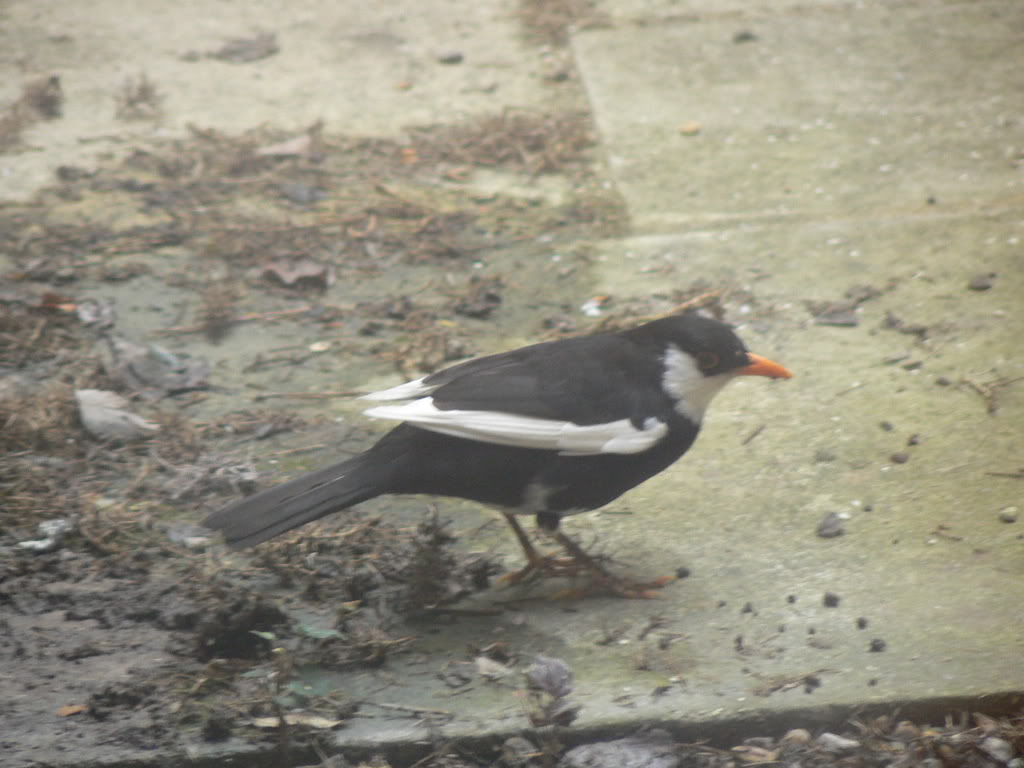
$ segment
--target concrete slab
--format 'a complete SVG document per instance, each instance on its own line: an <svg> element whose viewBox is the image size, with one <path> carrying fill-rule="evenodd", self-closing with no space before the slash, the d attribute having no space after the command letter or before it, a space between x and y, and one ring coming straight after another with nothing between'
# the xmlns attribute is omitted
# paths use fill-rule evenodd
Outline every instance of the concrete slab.
<svg viewBox="0 0 1024 768"><path fill-rule="evenodd" d="M61 120L34 125L26 140L47 155L45 164L31 153L5 156L0 171L0 199L23 199L52 178L53 170L61 164L85 164L102 156L116 155L142 138L183 135L189 125L237 133L265 124L296 130L323 119L327 132L398 137L406 126L445 122L511 107L537 108L551 96L539 83L544 58L523 42L513 4L506 0L472 3L455 15L414 0L365 5L310 0L286 5L266 0L212 5L201 0L128 7L118 0L101 0L87 5L63 1L42 4L28 0L3 3L0 48L0 104L16 99L24 80L34 75L59 75L67 97ZM125 79L145 74L164 97L161 120L128 122L115 118L115 96ZM279 52L260 61L237 64L208 57L231 39L252 37L262 32L275 34ZM445 53L459 53L466 65L442 63Z"/></svg>
<svg viewBox="0 0 1024 768"><path fill-rule="evenodd" d="M1020 146L1023 132L1017 105L1024 90L1024 73L1017 53L1024 10L1017 2L957 4L929 3L781 8L768 15L725 15L690 21L618 25L579 32L572 42L607 150L610 167L640 231L667 231L714 221L794 215L887 215L926 211L929 198L954 211L1018 206L1021 192ZM745 41L734 36L742 29L754 35Z"/></svg>

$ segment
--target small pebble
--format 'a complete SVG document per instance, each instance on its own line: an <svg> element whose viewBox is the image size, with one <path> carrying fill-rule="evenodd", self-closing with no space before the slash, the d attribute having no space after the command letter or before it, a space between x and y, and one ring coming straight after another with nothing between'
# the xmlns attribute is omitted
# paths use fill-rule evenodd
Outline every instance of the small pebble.
<svg viewBox="0 0 1024 768"><path fill-rule="evenodd" d="M868 626L868 620L864 617L857 617L856 624L857 628L863 630Z"/></svg>
<svg viewBox="0 0 1024 768"><path fill-rule="evenodd" d="M697 135L701 132L702 126L700 122L696 121L687 121L679 125L679 134L686 136L693 136Z"/></svg>
<svg viewBox="0 0 1024 768"><path fill-rule="evenodd" d="M690 577L691 573L690 569L684 566L680 566L680 567L676 569L676 578L681 580Z"/></svg>
<svg viewBox="0 0 1024 768"><path fill-rule="evenodd" d="M976 291L985 291L993 288L996 273L984 273L973 276L970 280L967 287L971 290Z"/></svg>
<svg viewBox="0 0 1024 768"><path fill-rule="evenodd" d="M840 596L834 593L830 592L825 592L823 599L823 605L826 607L837 607L840 602Z"/></svg>
<svg viewBox="0 0 1024 768"><path fill-rule="evenodd" d="M916 433L910 436L907 441L907 446L915 446L920 444L920 435Z"/></svg>
<svg viewBox="0 0 1024 768"><path fill-rule="evenodd" d="M892 423L888 421L883 421L879 423L880 428L886 431L893 431L894 427Z"/></svg>
<svg viewBox="0 0 1024 768"><path fill-rule="evenodd" d="M732 39L733 43L738 44L756 41L758 38L756 34L749 30L743 30L735 33Z"/></svg>
<svg viewBox="0 0 1024 768"><path fill-rule="evenodd" d="M949 386L953 383L950 379L944 376L940 376L935 379L935 384L939 386Z"/></svg>
<svg viewBox="0 0 1024 768"><path fill-rule="evenodd" d="M909 454L905 452L896 452L889 457L891 462L898 464L903 464L908 462L910 458Z"/></svg>
<svg viewBox="0 0 1024 768"><path fill-rule="evenodd" d="M819 523L816 529L816 536L823 538L833 538L843 535L844 531L841 518L836 512L828 512Z"/></svg>
<svg viewBox="0 0 1024 768"><path fill-rule="evenodd" d="M797 599L796 595L791 594L787 596L787 603L792 604L794 604L797 600Z"/></svg>
<svg viewBox="0 0 1024 768"><path fill-rule="evenodd" d="M870 641L869 646L869 651L874 653L883 652L886 648L886 643L883 639L875 638Z"/></svg>
<svg viewBox="0 0 1024 768"><path fill-rule="evenodd" d="M1018 508L1014 506L1010 506L1005 508L999 512L998 518L1001 522L1009 524L1015 523L1018 519Z"/></svg>
<svg viewBox="0 0 1024 768"><path fill-rule="evenodd" d="M443 52L437 55L437 61L442 64L451 65L462 63L464 59L464 56L462 52L452 50Z"/></svg>
<svg viewBox="0 0 1024 768"><path fill-rule="evenodd" d="M825 463L835 461L837 457L835 453L827 449L818 449L814 455L814 461L820 463Z"/></svg>

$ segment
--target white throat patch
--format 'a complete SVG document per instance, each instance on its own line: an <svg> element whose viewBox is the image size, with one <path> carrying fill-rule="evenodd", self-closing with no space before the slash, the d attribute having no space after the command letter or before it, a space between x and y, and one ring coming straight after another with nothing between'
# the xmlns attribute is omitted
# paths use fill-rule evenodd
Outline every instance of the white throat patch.
<svg viewBox="0 0 1024 768"><path fill-rule="evenodd" d="M663 358L664 370L662 381L662 387L667 394L674 399L676 411L699 426L702 422L703 416L712 399L736 374L729 372L706 377L700 370L695 359L689 354L670 344Z"/></svg>

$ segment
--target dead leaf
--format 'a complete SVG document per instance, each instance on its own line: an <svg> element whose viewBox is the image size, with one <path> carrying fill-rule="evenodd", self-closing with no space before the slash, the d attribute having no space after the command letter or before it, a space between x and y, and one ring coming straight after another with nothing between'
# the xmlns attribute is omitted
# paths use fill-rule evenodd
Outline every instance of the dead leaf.
<svg viewBox="0 0 1024 768"><path fill-rule="evenodd" d="M158 425L126 410L129 402L115 392L91 389L83 389L74 391L81 421L86 430L96 438L129 441L149 436L159 429Z"/></svg>
<svg viewBox="0 0 1024 768"><path fill-rule="evenodd" d="M772 763L777 761L779 754L777 750L770 750L756 746L744 745L732 747L732 752L738 755L743 762L751 764Z"/></svg>
<svg viewBox="0 0 1024 768"><path fill-rule="evenodd" d="M175 354L158 344L140 345L120 337L108 336L107 341L113 359L107 370L112 377L134 392L140 392L150 399L157 399L166 395L207 388L210 369L209 363L203 358L191 358L186 354Z"/></svg>
<svg viewBox="0 0 1024 768"><path fill-rule="evenodd" d="M981 713L974 712L973 717L978 727L986 736L996 732L1000 729L999 721Z"/></svg>
<svg viewBox="0 0 1024 768"><path fill-rule="evenodd" d="M498 680L506 677L512 673L513 669L506 665L485 656L478 656L474 660L478 674L490 680Z"/></svg>
<svg viewBox="0 0 1024 768"><path fill-rule="evenodd" d="M300 725L320 729L333 729L343 724L344 720L335 720L312 714L304 713L290 713L283 716L285 723L290 726ZM275 716L263 717L251 719L251 724L258 728L273 729L280 727L281 719Z"/></svg>
<svg viewBox="0 0 1024 768"><path fill-rule="evenodd" d="M234 63L250 63L276 54L279 50L275 33L262 33L250 38L236 38L228 40L220 49L207 54L208 58L213 58Z"/></svg>
<svg viewBox="0 0 1024 768"><path fill-rule="evenodd" d="M39 298L39 308L46 311L71 313L75 311L77 306L73 298L65 295L52 292L45 292Z"/></svg>
<svg viewBox="0 0 1024 768"><path fill-rule="evenodd" d="M83 712L87 710L86 705L77 704L72 705L66 705L58 708L55 712L56 716L65 717L72 716Z"/></svg>
<svg viewBox="0 0 1024 768"><path fill-rule="evenodd" d="M291 261L273 261L267 264L263 272L264 277L275 281L287 287L312 287L324 289L334 283L334 271L331 266L318 263L310 259L299 259Z"/></svg>

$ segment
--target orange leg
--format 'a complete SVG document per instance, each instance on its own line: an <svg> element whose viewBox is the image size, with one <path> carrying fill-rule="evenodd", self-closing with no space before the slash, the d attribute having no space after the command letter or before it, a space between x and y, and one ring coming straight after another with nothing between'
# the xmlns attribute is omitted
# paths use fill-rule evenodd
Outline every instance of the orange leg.
<svg viewBox="0 0 1024 768"><path fill-rule="evenodd" d="M635 599L650 599L658 597L658 593L654 590L664 586L674 580L673 576L662 577L650 582L640 582L610 573L600 563L587 553L574 541L558 529L547 531L566 551L572 560L589 571L594 579L590 589L572 591L568 594L584 596L593 591L603 591L619 597Z"/></svg>
<svg viewBox="0 0 1024 768"><path fill-rule="evenodd" d="M545 574L553 576L574 576L579 574L579 564L573 558L557 558L552 555L540 555L512 513L502 513L512 529L523 551L527 561L526 566L519 570L504 575L498 580L508 584L516 584L534 576Z"/></svg>
<svg viewBox="0 0 1024 768"><path fill-rule="evenodd" d="M570 590L566 594L574 596L584 596L593 591L603 591L619 597L647 599L657 597L657 593L652 590L663 586L673 581L675 577L666 577L650 582L636 582L610 573L595 558L588 554L574 541L556 527L541 526L542 530L559 544L569 556L564 558L539 554L513 514L502 512L525 553L527 564L524 568L501 577L500 581L511 584L518 583L530 577L542 575L568 577L578 576L582 570L590 573L593 579L591 588L580 590Z"/></svg>

